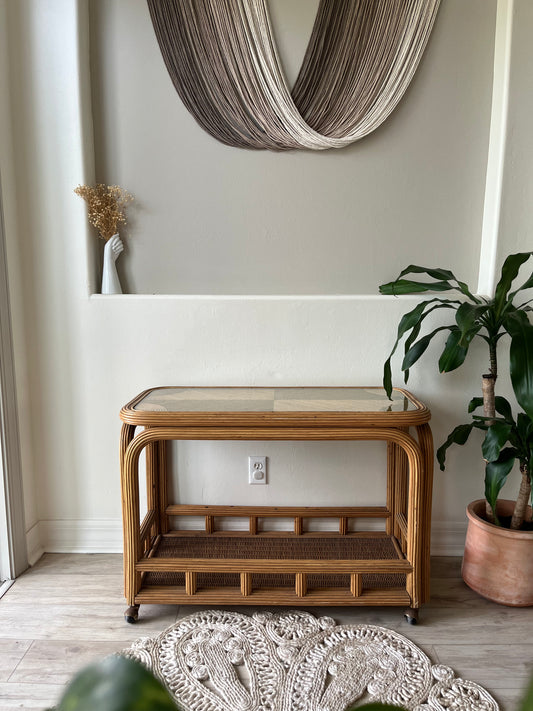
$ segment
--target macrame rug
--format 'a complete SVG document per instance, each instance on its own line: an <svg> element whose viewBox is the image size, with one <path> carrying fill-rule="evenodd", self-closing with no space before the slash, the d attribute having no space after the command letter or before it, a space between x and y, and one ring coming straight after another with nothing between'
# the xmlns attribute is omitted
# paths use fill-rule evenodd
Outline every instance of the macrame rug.
<svg viewBox="0 0 533 711"><path fill-rule="evenodd" d="M369 625L338 625L329 617L317 618L307 612L293 611L276 613L258 612L250 616L235 612L210 610L197 612L180 620L157 637L138 640L122 654L140 661L162 680L185 711L345 711L350 705L376 701L398 705L413 711L498 711L498 705L488 692L476 683L458 678L450 667L433 664L423 651L402 635L381 627Z"/></svg>

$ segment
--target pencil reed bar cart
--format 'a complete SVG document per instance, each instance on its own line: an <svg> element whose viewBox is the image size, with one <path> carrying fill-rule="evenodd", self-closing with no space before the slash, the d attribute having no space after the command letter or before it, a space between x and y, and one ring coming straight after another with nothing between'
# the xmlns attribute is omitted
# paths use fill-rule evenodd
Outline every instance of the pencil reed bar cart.
<svg viewBox="0 0 533 711"><path fill-rule="evenodd" d="M391 402L381 388L212 388L160 387L142 392L121 410L122 425L120 455L124 538L125 595L127 599L126 621L136 621L140 604L257 605L281 605L285 606L348 605L404 606L408 621L416 622L420 605L429 600L429 565L433 451L429 410L409 392L395 388ZM256 440L317 441L380 440L386 442L387 458L386 500L382 506L303 507L297 506L235 506L169 503L167 489L166 440ZM146 450L147 514L141 522L139 500L139 455ZM192 517L205 521L201 530L175 530L170 526L174 517ZM308 531L305 519L337 519L338 531ZM383 519L383 530L354 531L353 519ZM248 520L247 531L220 530L219 520L228 517ZM291 520L291 531L263 530L262 521L273 517ZM354 473L364 486L364 473Z"/></svg>

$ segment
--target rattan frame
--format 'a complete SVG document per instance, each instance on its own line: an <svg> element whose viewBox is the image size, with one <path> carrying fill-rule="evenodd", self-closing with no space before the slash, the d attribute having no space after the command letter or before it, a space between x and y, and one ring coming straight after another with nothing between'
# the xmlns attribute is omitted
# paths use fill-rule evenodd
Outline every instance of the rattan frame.
<svg viewBox="0 0 533 711"><path fill-rule="evenodd" d="M405 390L399 390L415 408L399 412L149 412L135 409L136 405L156 388L142 392L121 410L122 425L120 451L124 541L125 596L129 605L125 619L135 621L140 603L262 605L407 605L409 618L415 621L420 605L429 600L429 562L433 459L433 447L428 408ZM386 505L379 507L265 507L168 504L166 478L166 444L167 440L258 440L313 441L380 440L387 443L387 486ZM162 540L179 533L170 530L169 516L205 516L205 529L196 533L182 531L178 535L229 536L237 543L243 537L272 536L307 537L310 553L307 559L199 559L183 557L157 558L157 552ZM313 538L333 536L389 538L397 553L395 559L317 560L312 557ZM306 533L303 521L310 517L336 517L339 522L339 533ZM350 533L348 524L349 518L384 518L385 533ZM258 518L287 517L294 519L294 531L264 534L258 528ZM254 574L294 574L294 587L254 587ZM365 589L363 582L367 575L405 575L405 586ZM198 586L198 576L205 573L237 574L240 586ZM141 523L139 511L139 456L146 449L147 513ZM215 517L248 517L250 530L244 532L215 531ZM308 587L308 576L348 575L346 587ZM146 583L150 573L178 574L183 574L183 585L151 585ZM416 431L416 439L410 432L410 427Z"/></svg>

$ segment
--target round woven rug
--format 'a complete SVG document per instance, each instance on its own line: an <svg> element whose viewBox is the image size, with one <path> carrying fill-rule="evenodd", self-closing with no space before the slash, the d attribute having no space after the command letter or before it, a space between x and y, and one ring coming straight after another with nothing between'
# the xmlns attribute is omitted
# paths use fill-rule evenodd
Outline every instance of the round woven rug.
<svg viewBox="0 0 533 711"><path fill-rule="evenodd" d="M344 711L349 705L375 701L402 706L413 711L498 711L498 705L489 693L476 683L455 677L452 668L433 664L423 651L402 635L381 627L369 625L338 625L329 617L317 618L307 612L295 611L277 613L259 612L250 616L235 612L210 610L197 612L180 620L156 637L139 639L122 654L140 661L161 679L185 711Z"/></svg>

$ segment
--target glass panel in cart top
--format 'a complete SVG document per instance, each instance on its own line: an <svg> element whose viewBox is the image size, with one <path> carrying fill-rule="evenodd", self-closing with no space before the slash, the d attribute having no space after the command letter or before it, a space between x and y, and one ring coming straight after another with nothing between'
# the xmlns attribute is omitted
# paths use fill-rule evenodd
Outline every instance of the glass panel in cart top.
<svg viewBox="0 0 533 711"><path fill-rule="evenodd" d="M352 388L348 387L332 388L265 388L225 387L213 388L205 387L177 388L170 387L153 389L133 407L136 411L157 412L362 412L366 413L415 411L420 407L400 391L394 390L390 401L382 388Z"/></svg>

